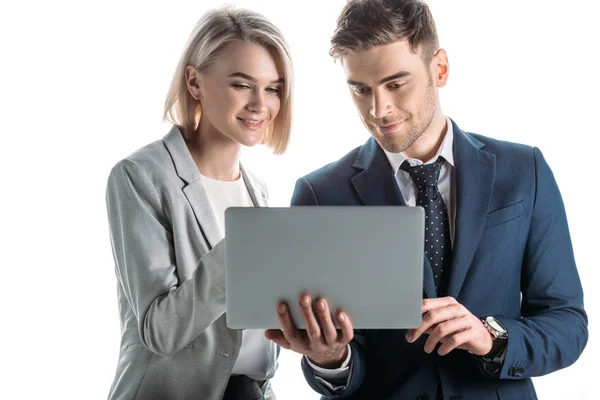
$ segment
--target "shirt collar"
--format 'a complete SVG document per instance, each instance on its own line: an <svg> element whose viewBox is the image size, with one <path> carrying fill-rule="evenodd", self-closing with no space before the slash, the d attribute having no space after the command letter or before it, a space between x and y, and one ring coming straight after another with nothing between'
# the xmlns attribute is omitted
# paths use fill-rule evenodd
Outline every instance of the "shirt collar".
<svg viewBox="0 0 600 400"><path fill-rule="evenodd" d="M435 156L431 159L424 163L419 160L407 157L402 153L393 153L383 149L388 159L394 174L398 171L401 164L407 159L412 166L423 164L427 164L434 162L440 155L452 166L454 166L453 149L453 127L452 123L448 117L446 117L447 125L447 130L443 140Z"/></svg>

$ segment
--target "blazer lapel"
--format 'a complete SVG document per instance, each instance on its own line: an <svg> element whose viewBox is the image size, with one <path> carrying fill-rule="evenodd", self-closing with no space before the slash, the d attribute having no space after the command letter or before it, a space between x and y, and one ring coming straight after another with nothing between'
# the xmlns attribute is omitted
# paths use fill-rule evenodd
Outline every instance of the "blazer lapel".
<svg viewBox="0 0 600 400"><path fill-rule="evenodd" d="M362 170L350 180L351 181L358 195L364 204L370 206L406 206L404 199L388 160L378 143L371 137L361 148L352 167ZM424 262L423 289L426 296L430 298L436 298L436 293L432 270L424 253Z"/></svg>
<svg viewBox="0 0 600 400"><path fill-rule="evenodd" d="M245 183L247 189L255 207L267 207L267 201L266 194L260 189L261 185L255 177L248 171L245 168L241 163L240 165L240 170Z"/></svg>
<svg viewBox="0 0 600 400"><path fill-rule="evenodd" d="M496 159L494 154L481 150L483 144L470 135L464 134L453 121L454 137L453 151L456 171L456 215L454 247L448 289L448 295L457 298L470 266L483 231L490 203L496 168Z"/></svg>
<svg viewBox="0 0 600 400"><path fill-rule="evenodd" d="M186 183L182 190L192 209L205 239L210 249L220 241L221 236L216 218L213 211L205 188L202 182L200 174L196 165L186 145L180 130L175 125L163 139L165 145L171 156L178 176Z"/></svg>
<svg viewBox="0 0 600 400"><path fill-rule="evenodd" d="M196 217L196 219L205 237L210 248L214 247L221 239L221 233L219 229L217 220L211 205L205 188L200 178L197 181L191 182L182 189L190 204Z"/></svg>

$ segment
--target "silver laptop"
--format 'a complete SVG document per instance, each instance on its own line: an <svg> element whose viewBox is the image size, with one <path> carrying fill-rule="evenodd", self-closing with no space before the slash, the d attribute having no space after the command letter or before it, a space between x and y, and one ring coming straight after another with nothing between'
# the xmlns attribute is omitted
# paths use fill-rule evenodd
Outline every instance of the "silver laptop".
<svg viewBox="0 0 600 400"><path fill-rule="evenodd" d="M226 236L226 283L227 325L235 329L267 329L280 327L276 311L280 299L288 303L297 328L305 328L297 299L302 294L326 298L333 313L340 308L348 314L355 328L417 328L421 322L422 285L424 256L424 211L421 207L349 206L308 206L285 208L228 208L225 214Z"/></svg>

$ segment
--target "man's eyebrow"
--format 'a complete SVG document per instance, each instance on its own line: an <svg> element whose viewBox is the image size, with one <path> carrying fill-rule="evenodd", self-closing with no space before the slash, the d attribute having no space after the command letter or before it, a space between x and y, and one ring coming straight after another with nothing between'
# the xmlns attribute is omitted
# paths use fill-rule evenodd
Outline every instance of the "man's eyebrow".
<svg viewBox="0 0 600 400"><path fill-rule="evenodd" d="M257 81L257 79L249 75L242 72L236 72L231 74L230 73L229 77L239 77L244 79L249 80L256 83ZM284 83L284 78L280 78L278 79L270 82L273 83Z"/></svg>
<svg viewBox="0 0 600 400"><path fill-rule="evenodd" d="M404 71L402 71L392 75L384 78L379 81L379 84L383 84L385 83L396 79L405 77L410 75L410 72ZM348 81L347 79L347 84L350 86L368 86L367 84L349 79Z"/></svg>
<svg viewBox="0 0 600 400"><path fill-rule="evenodd" d="M394 80L405 77L410 75L410 72L406 71L402 71L395 74L382 79L379 83L381 84Z"/></svg>

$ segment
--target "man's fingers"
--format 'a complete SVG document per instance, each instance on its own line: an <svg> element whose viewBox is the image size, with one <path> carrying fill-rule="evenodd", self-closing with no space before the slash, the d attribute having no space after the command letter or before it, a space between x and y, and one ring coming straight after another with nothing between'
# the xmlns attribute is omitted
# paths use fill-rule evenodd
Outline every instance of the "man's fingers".
<svg viewBox="0 0 600 400"><path fill-rule="evenodd" d="M410 342L414 342L424 333L438 324L451 319L462 316L463 307L455 304L453 305L431 310L424 315L421 326L413 330L409 330L406 338Z"/></svg>
<svg viewBox="0 0 600 400"><path fill-rule="evenodd" d="M453 297L449 297L445 297L430 299L424 299L422 302L422 313L426 313L432 310L445 307L452 305L459 304Z"/></svg>
<svg viewBox="0 0 600 400"><path fill-rule="evenodd" d="M305 295L300 298L299 303L301 312L305 323L305 327L308 338L314 343L322 343L323 339L321 335L321 330L313 311L312 305L311 297Z"/></svg>
<svg viewBox="0 0 600 400"><path fill-rule="evenodd" d="M476 354L485 354L491 346L491 339L477 317L452 297L425 299L422 304L422 309L425 313L420 327L407 331L406 340L411 343L417 340L424 332L429 335L424 346L424 352L431 353L440 342L437 353L444 356L456 348L470 351Z"/></svg>
<svg viewBox="0 0 600 400"><path fill-rule="evenodd" d="M286 349L290 349L290 343L286 340L282 331L280 330L272 329L268 329L270 330L265 331L265 337L269 340L273 341L274 342L280 346Z"/></svg>
<svg viewBox="0 0 600 400"><path fill-rule="evenodd" d="M301 337L291 317L288 306L284 303L280 303L277 308L277 312L281 328L285 339L289 342L290 346L293 346L297 348L301 348L304 347L304 342Z"/></svg>
<svg viewBox="0 0 600 400"><path fill-rule="evenodd" d="M331 344L335 343L338 337L338 333L332 320L329 307L327 302L323 299L320 299L315 302L315 306L322 333L326 343Z"/></svg>
<svg viewBox="0 0 600 400"><path fill-rule="evenodd" d="M267 329L265 332L265 337L270 340L275 337L279 336L280 334L283 338L283 334L281 330L279 329Z"/></svg>
<svg viewBox="0 0 600 400"><path fill-rule="evenodd" d="M458 332L467 329L469 326L469 322L467 317L461 317L463 318L452 319L439 324L435 328L431 333L424 346L424 352L430 353L434 350L438 342L444 342L445 337L451 336Z"/></svg>
<svg viewBox="0 0 600 400"><path fill-rule="evenodd" d="M336 319L340 327L341 333L338 339L341 343L346 344L350 342L353 338L354 334L353 326L347 314L342 311L338 311L336 315Z"/></svg>
<svg viewBox="0 0 600 400"><path fill-rule="evenodd" d="M447 354L470 340L471 336L470 330L465 330L454 333L455 334L448 336L442 340L442 345L438 349L438 354L442 356Z"/></svg>

